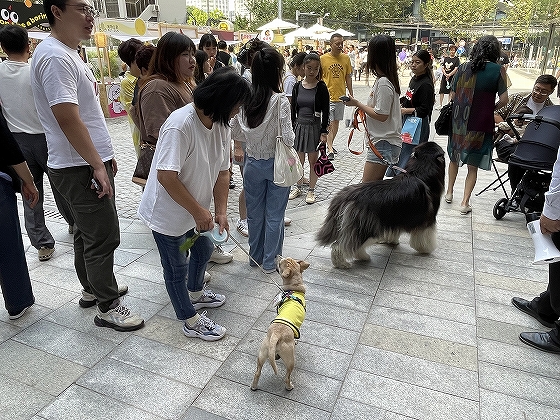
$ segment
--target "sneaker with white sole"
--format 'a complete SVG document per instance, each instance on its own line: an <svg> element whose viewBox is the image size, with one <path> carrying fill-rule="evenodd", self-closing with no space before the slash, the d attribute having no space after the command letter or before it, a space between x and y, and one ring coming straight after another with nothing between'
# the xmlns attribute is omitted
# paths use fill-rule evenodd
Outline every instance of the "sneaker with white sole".
<svg viewBox="0 0 560 420"><path fill-rule="evenodd" d="M313 190L309 190L307 193L306 198L306 202L307 204L311 204L315 203L316 199L315 194Z"/></svg>
<svg viewBox="0 0 560 420"><path fill-rule="evenodd" d="M95 295L86 291L82 289L82 298L80 298L79 302L79 306L83 308L89 308L97 304L97 299ZM119 297L124 296L128 291L128 286L126 285L119 285L118 287L118 291Z"/></svg>
<svg viewBox="0 0 560 420"><path fill-rule="evenodd" d="M198 300L190 300L193 305L194 309L198 311L203 308L214 308L222 306L225 302L226 298L224 295L214 293L211 289L203 289L203 293Z"/></svg>
<svg viewBox="0 0 560 420"><path fill-rule="evenodd" d="M96 326L111 328L117 331L123 332L134 331L140 329L144 326L144 320L136 314L131 313L130 309L123 305L120 301L120 299L116 299L110 307L110 309L106 312L101 312L98 307L98 314L94 317L94 322Z"/></svg>
<svg viewBox="0 0 560 420"><path fill-rule="evenodd" d="M302 192L300 188L297 186L295 186L291 191L289 194L289 200L295 199L296 198L300 196Z"/></svg>
<svg viewBox="0 0 560 420"><path fill-rule="evenodd" d="M231 262L233 259L233 254L224 251L221 246L217 245L218 246L215 246L214 250L209 260L209 262L213 262L219 264L225 264Z"/></svg>
<svg viewBox="0 0 560 420"><path fill-rule="evenodd" d="M188 337L199 338L206 341L216 341L224 337L226 329L207 317L207 313L205 310L200 316L200 317L193 327L189 327L186 321L183 326L183 330L184 334Z"/></svg>
<svg viewBox="0 0 560 420"><path fill-rule="evenodd" d="M237 224L237 231L242 235L246 237L250 236L249 235L248 228L248 224L247 219L238 219Z"/></svg>
<svg viewBox="0 0 560 420"><path fill-rule="evenodd" d="M38 257L39 261L46 261L50 259L54 253L55 252L55 248L54 247L50 248L45 246L41 246L38 250Z"/></svg>
<svg viewBox="0 0 560 420"><path fill-rule="evenodd" d="M33 304L26 307L25 307L20 311L18 313L12 314L9 313L9 319L11 320L15 320L21 318Z"/></svg>

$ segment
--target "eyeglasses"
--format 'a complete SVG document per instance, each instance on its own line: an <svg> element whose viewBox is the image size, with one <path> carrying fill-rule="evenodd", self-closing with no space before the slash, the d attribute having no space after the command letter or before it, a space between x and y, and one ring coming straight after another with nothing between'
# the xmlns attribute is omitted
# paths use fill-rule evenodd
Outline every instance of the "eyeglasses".
<svg viewBox="0 0 560 420"><path fill-rule="evenodd" d="M99 16L99 11L98 11L93 7L88 5L78 4L71 4L65 3L66 6L76 7L79 11L86 16L95 18Z"/></svg>
<svg viewBox="0 0 560 420"><path fill-rule="evenodd" d="M550 91L546 89L542 89L537 87L534 87L533 90L534 93L541 95L547 96L551 94L551 92Z"/></svg>

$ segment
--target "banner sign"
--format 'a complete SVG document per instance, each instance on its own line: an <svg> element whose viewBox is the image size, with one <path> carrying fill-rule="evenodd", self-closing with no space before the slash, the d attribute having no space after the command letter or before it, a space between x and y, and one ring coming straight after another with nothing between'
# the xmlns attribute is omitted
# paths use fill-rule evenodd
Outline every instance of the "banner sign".
<svg viewBox="0 0 560 420"><path fill-rule="evenodd" d="M104 32L108 34L123 35L138 35L142 36L146 34L147 30L147 26L145 21L139 18L134 19L136 20L113 19L107 18L109 19L100 19L98 27L98 31Z"/></svg>
<svg viewBox="0 0 560 420"><path fill-rule="evenodd" d="M46 14L44 12L43 5L39 4L33 4L28 0L23 3L4 0L0 0L0 26L14 24L19 25L27 29L34 27L36 27L44 31L50 31Z"/></svg>

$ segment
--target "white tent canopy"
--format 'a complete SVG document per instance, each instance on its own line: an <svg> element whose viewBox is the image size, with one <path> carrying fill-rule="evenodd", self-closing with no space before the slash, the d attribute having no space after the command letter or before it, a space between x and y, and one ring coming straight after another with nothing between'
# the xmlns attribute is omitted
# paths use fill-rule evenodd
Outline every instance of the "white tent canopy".
<svg viewBox="0 0 560 420"><path fill-rule="evenodd" d="M51 34L51 32L46 32L40 31L42 32L36 31L29 31L28 33L28 37L30 38L43 40Z"/></svg>
<svg viewBox="0 0 560 420"><path fill-rule="evenodd" d="M296 25L278 18L276 18L270 22L256 29L263 31L261 30L274 30L289 29L293 29L298 28L298 25Z"/></svg>
<svg viewBox="0 0 560 420"><path fill-rule="evenodd" d="M348 37L356 35L353 33L348 31L341 28L334 30L334 33L338 33L342 35L344 37L348 36Z"/></svg>
<svg viewBox="0 0 560 420"><path fill-rule="evenodd" d="M333 29L316 23L307 30L310 31L310 32L318 34L319 33L329 32L333 32Z"/></svg>
<svg viewBox="0 0 560 420"><path fill-rule="evenodd" d="M303 38L308 38L312 36L314 32L312 32L307 29L303 27L300 27L295 30L285 34L284 36L287 37L291 37L298 38L296 37Z"/></svg>

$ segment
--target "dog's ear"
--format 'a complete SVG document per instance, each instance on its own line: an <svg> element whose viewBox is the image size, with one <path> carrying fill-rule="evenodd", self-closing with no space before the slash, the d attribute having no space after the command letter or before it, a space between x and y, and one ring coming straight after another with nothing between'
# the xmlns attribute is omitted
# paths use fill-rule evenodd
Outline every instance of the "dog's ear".
<svg viewBox="0 0 560 420"><path fill-rule="evenodd" d="M302 273L305 269L309 268L310 264L306 261L302 260L299 260L297 261L300 266L300 273Z"/></svg>

